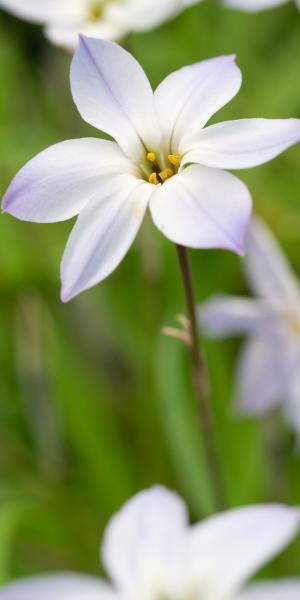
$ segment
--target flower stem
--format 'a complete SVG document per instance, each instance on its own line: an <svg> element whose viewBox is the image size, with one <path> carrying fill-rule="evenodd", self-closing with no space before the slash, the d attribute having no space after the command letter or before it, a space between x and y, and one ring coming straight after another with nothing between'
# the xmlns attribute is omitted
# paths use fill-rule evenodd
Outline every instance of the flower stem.
<svg viewBox="0 0 300 600"><path fill-rule="evenodd" d="M215 440L213 417L209 400L209 384L206 366L199 343L194 290L188 254L186 247L176 244L176 248L183 282L190 325L191 342L190 348L193 370L193 381L195 394L197 401L203 438L203 442L212 489L214 494L216 509L219 510L224 508L226 504L223 486Z"/></svg>

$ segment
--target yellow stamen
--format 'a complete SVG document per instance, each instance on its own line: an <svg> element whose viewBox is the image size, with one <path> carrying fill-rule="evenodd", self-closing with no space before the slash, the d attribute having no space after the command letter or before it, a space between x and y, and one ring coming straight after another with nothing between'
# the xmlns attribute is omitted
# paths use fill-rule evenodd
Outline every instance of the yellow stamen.
<svg viewBox="0 0 300 600"><path fill-rule="evenodd" d="M103 9L103 5L102 1L98 1L100 0L92 2L91 3L89 7L89 17L92 21L96 21L100 19L102 15Z"/></svg>
<svg viewBox="0 0 300 600"><path fill-rule="evenodd" d="M159 179L158 181L157 173L153 172L152 172L149 178L149 182L152 184L157 185L159 184Z"/></svg>
<svg viewBox="0 0 300 600"><path fill-rule="evenodd" d="M160 174L161 179L164 181L170 178L174 175L174 173L172 169L166 168Z"/></svg>
<svg viewBox="0 0 300 600"><path fill-rule="evenodd" d="M173 154L169 154L168 156L168 160L172 165L176 166L178 164L179 158L178 156Z"/></svg>
<svg viewBox="0 0 300 600"><path fill-rule="evenodd" d="M149 152L147 155L147 160L151 162L152 163L156 162L156 156L154 152Z"/></svg>

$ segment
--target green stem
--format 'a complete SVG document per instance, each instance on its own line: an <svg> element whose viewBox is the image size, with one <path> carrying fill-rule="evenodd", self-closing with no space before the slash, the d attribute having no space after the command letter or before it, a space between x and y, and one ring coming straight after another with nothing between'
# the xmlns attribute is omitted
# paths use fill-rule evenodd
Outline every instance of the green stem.
<svg viewBox="0 0 300 600"><path fill-rule="evenodd" d="M209 399L209 383L206 365L200 348L197 323L195 298L189 259L187 250L184 246L176 245L177 252L184 288L189 319L190 321L191 345L190 349L193 371L193 379L194 389L198 407L203 438L203 443L206 457L207 465L215 500L217 511L222 509L226 506L225 496L222 479L220 471L218 456L215 440L213 417Z"/></svg>

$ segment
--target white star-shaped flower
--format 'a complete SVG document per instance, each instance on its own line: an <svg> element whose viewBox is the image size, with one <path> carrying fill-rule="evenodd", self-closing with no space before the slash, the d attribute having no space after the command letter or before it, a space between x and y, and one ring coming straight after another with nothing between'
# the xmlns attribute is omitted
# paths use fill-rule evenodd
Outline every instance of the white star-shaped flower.
<svg viewBox="0 0 300 600"><path fill-rule="evenodd" d="M66 301L102 280L112 272L122 260L137 234L148 206L155 224L166 237L175 243L194 248L225 248L243 254L244 238L251 211L251 198L245 183L223 169L252 167L266 162L300 140L300 119L247 119L224 122L204 127L212 115L235 96L241 86L241 75L233 56L221 56L186 67L170 75L159 85L154 94L142 68L128 52L114 43L82 36L71 66L71 86L74 100L82 116L88 123L110 135L116 142L90 138L66 141L49 148L27 164L13 180L4 198L3 210L20 219L39 222L61 221L80 214L67 245L62 264L62 299Z"/></svg>
<svg viewBox="0 0 300 600"><path fill-rule="evenodd" d="M111 40L120 40L132 31L145 31L156 27L172 17L176 16L182 10L196 1L194 0L0 0L0 7L23 19L44 25L46 35L51 42L72 51L77 47L79 33Z"/></svg>
<svg viewBox="0 0 300 600"><path fill-rule="evenodd" d="M300 433L300 288L298 280L292 272L285 257L271 233L261 221L255 220L250 228L244 265L247 281L256 298L252 299L222 296L211 299L199 309L199 321L211 335L218 337L247 333L250 337L243 349L237 365L235 403L245 414L261 414L280 404L292 425Z"/></svg>
<svg viewBox="0 0 300 600"><path fill-rule="evenodd" d="M285 547L299 530L300 513L298 509L282 505L259 505L240 508L221 513L195 525L189 526L186 506L178 496L162 487L157 486L140 493L127 503L112 519L107 528L102 548L103 563L110 578L110 583L95 577L72 574L50 575L17 582L0 589L0 600L192 600L298 600L300 592L300 579L261 583L242 590L244 583L253 573Z"/></svg>

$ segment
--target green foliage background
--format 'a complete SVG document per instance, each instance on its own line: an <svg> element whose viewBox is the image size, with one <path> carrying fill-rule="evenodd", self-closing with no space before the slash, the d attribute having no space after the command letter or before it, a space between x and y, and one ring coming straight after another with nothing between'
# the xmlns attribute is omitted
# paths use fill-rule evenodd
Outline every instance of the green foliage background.
<svg viewBox="0 0 300 600"><path fill-rule="evenodd" d="M188 500L193 520L212 512L213 505L204 463L197 414L189 381L189 364L184 348L159 333L162 325L175 325L175 315L184 311L184 301L174 247L153 227L149 217L127 258L109 279L65 306L59 301L59 263L72 222L50 225L26 224L5 215L1 216L0 255L0 582L16 576L49 570L70 569L99 573L98 546L106 521L123 502L138 490L159 481L177 490ZM211 0L190 9L157 31L131 36L125 43L145 68L154 86L169 72L187 64L222 53L236 53L245 78L240 94L217 115L217 119L253 117L300 117L300 17L293 3L254 16L227 10ZM4 192L14 174L30 158L51 143L96 133L79 118L70 96L68 76L70 57L49 45L38 28L0 14L0 192ZM239 340L205 343L211 378L219 450L229 506L268 500L300 503L300 456L295 450L296 440L276 413L258 422L238 420L230 406L233 370ZM300 276L299 147L291 149L271 163L239 174L251 188L257 213L263 216L276 233ZM216 292L246 293L238 257L225 251L191 252L192 264L199 301ZM300 544L296 542L265 571L268 575L300 574Z"/></svg>

